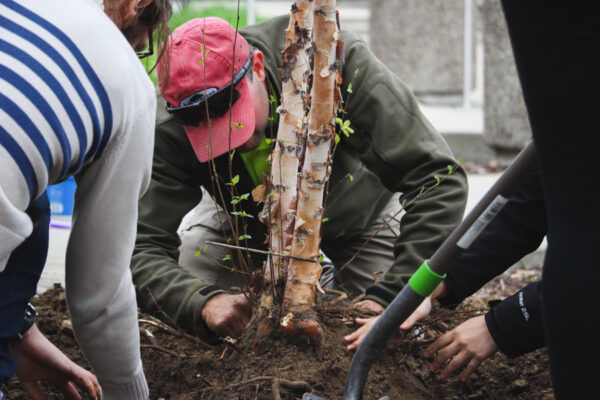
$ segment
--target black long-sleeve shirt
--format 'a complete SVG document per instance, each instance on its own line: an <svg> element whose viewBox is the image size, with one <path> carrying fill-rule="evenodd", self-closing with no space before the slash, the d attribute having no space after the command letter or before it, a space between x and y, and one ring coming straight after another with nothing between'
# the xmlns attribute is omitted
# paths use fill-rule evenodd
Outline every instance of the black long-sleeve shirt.
<svg viewBox="0 0 600 400"><path fill-rule="evenodd" d="M445 281L448 292L443 298L438 299L443 306L450 307L457 305L492 279L520 260L524 256L536 250L540 245L547 231L545 207L539 174L535 173L528 177L522 186L509 200L503 208L481 233L448 273ZM532 351L545 345L541 318L540 281L529 284L517 293L508 297L491 309L485 316L486 323L491 335L501 351L509 357L514 357Z"/></svg>

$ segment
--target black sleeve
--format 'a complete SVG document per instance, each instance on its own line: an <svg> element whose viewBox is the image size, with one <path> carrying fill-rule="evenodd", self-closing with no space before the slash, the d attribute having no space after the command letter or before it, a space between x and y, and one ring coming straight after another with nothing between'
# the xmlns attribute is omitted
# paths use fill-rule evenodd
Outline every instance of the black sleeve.
<svg viewBox="0 0 600 400"><path fill-rule="evenodd" d="M545 345L541 316L540 290L541 286L539 281L528 285L520 291L504 300L489 311L485 316L486 325L492 337L502 352L509 357L515 357L535 350Z"/></svg>
<svg viewBox="0 0 600 400"><path fill-rule="evenodd" d="M495 218L491 221L459 259L448 273L445 281L448 292L446 296L438 299L443 306L448 307L456 306L496 276L503 272L526 255L534 251L538 248L547 232L545 209L541 188L540 175L536 173L528 177L522 186L509 200Z"/></svg>

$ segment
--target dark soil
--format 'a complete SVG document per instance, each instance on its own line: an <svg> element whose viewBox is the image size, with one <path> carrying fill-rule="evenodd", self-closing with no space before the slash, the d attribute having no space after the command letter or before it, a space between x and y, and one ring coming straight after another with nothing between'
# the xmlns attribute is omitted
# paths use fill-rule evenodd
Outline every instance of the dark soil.
<svg viewBox="0 0 600 400"><path fill-rule="evenodd" d="M235 345L220 344L212 347L174 331L170 332L145 320L157 321L141 313L142 355L152 399L277 399L277 391L282 399L300 399L305 391L309 391L327 400L341 399L352 354L345 350L342 337L357 328L350 321L359 314L346 306L335 306L330 303L321 303L319 315L326 337L323 360L319 361L306 341L281 338L274 340L262 356L254 356L242 348L238 353ZM429 372L429 362L421 357L424 350L437 336L486 308L488 300L502 298L512 293L533 279L539 279L539 269L531 270L514 270L492 281L457 311L437 310L427 319L407 335L394 337L371 369L364 393L364 400L379 399L387 394L392 400L407 399L415 400L426 399L553 399L547 358L544 349L513 359L497 354L482 364L469 382L461 382L458 376L452 376L446 382ZM75 362L90 368L79 351L68 324L63 288L55 287L36 299L40 329ZM16 380L12 380L4 389L8 399L26 399ZM62 398L49 388L50 398Z"/></svg>

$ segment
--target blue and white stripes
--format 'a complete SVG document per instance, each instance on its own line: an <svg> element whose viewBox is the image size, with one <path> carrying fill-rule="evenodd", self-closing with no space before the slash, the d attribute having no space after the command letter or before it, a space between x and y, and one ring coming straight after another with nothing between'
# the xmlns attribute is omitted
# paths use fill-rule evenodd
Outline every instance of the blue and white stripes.
<svg viewBox="0 0 600 400"><path fill-rule="evenodd" d="M111 104L108 95L99 78L82 52L65 33L42 17L12 0L0 0L0 148L0 168L18 169L29 193L29 200L38 196L48 185L64 179L81 169L85 162L96 159L101 155L110 138L113 124ZM75 14L72 23L77 23Z"/></svg>

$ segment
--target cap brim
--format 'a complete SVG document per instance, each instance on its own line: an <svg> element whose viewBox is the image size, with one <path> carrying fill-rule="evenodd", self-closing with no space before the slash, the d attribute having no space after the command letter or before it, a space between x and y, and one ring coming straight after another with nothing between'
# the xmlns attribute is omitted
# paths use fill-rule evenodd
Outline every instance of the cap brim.
<svg viewBox="0 0 600 400"><path fill-rule="evenodd" d="M226 114L221 117L213 118L203 122L198 126L184 126L185 131L199 161L206 162L232 150L247 142L254 132L255 126L255 117L254 108L251 96L249 92L249 87L246 79L242 79L240 83L235 87L241 94L240 98Z"/></svg>

